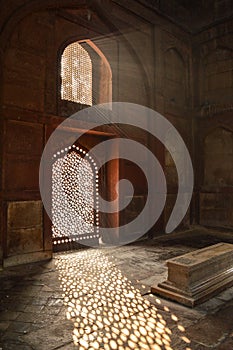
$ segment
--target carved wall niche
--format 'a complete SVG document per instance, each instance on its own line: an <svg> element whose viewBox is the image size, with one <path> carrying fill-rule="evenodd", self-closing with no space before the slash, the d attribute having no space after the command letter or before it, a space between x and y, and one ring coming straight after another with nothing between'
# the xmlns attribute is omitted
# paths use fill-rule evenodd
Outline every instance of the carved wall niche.
<svg viewBox="0 0 233 350"><path fill-rule="evenodd" d="M179 106L185 106L187 103L186 93L187 81L187 71L186 64L181 54L176 48L172 47L167 50L164 55L164 68L165 72L164 89L164 95L169 104L171 102Z"/></svg>
<svg viewBox="0 0 233 350"><path fill-rule="evenodd" d="M206 55L203 59L203 64L201 72L202 82L202 95L201 99L203 104L229 104L232 102L232 98L233 78L232 74L233 68L233 50L226 48L220 48L220 47Z"/></svg>
<svg viewBox="0 0 233 350"><path fill-rule="evenodd" d="M166 111L170 113L174 113L178 116L182 115L182 111L186 110L188 106L190 99L191 94L190 85L190 69L191 51L191 47L190 43L189 38L184 36L182 37L170 32L164 31L161 38L161 51L162 57L163 66L162 64L163 86L163 94L165 99L166 107L165 106Z"/></svg>
<svg viewBox="0 0 233 350"><path fill-rule="evenodd" d="M233 186L233 132L221 127L217 127L219 128L214 129L211 133L207 135L204 141L204 160L205 164L204 169L204 185L211 186Z"/></svg>
<svg viewBox="0 0 233 350"><path fill-rule="evenodd" d="M222 126L218 126L210 131L204 139L203 142L203 176L201 190L199 196L200 220L200 224L204 225L231 228L233 227L233 190L232 192L233 183L233 131Z"/></svg>

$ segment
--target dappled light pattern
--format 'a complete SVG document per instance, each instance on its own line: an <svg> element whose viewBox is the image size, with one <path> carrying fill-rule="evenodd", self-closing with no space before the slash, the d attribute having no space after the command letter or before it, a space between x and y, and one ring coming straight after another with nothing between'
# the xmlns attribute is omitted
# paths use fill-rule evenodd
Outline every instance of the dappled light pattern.
<svg viewBox="0 0 233 350"><path fill-rule="evenodd" d="M98 187L98 174L96 164L93 159L86 151L79 147L74 146L69 148L73 151L63 156L64 150L59 151L54 155L55 161L52 168L52 214L53 224L52 231L54 244L65 243L77 240L81 242L85 239L89 239L98 238L99 232ZM94 203L96 203L96 209L94 212ZM82 158L85 154L86 158Z"/></svg>
<svg viewBox="0 0 233 350"><path fill-rule="evenodd" d="M171 313L168 307L163 307L160 299L156 298L154 303L159 306L152 305L149 301L142 297L139 290L133 287L133 285L109 259L101 250L92 250L67 254L59 256L56 263L59 272L65 305L67 305L67 318L73 321L74 325L73 338L74 343L80 350L89 349L103 349L110 350L115 349L124 350L136 349L169 350L177 350L177 348L173 343L173 335L174 329L176 334L175 340L177 341L177 334L183 350L191 350L189 340L185 335L185 330L175 315ZM170 325L172 322L172 327L168 327L168 319Z"/></svg>

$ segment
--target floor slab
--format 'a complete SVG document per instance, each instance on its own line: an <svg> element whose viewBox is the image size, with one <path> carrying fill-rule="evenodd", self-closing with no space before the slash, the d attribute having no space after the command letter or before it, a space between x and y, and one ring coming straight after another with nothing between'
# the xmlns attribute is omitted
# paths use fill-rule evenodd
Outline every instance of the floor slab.
<svg viewBox="0 0 233 350"><path fill-rule="evenodd" d="M152 240L146 240L113 249L86 249L70 252L56 253L52 261L6 268L0 275L0 348L7 350L34 350L111 349L193 350L210 349L229 350L233 341L233 287L191 310L174 302L169 301L149 292L152 280L162 282L167 276L165 260L224 240L232 244L232 236L219 232L212 232L199 227L191 231L158 237Z"/></svg>

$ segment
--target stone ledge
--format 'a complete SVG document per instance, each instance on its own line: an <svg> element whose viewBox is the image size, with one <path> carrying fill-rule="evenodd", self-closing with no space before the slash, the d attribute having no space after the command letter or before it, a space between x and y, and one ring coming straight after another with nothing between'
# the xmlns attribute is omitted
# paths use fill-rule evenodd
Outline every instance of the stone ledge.
<svg viewBox="0 0 233 350"><path fill-rule="evenodd" d="M7 257L8 258L4 259L3 264L4 268L7 267L16 266L18 265L31 263L41 261L52 259L52 251L42 251L40 252L34 252L23 254Z"/></svg>

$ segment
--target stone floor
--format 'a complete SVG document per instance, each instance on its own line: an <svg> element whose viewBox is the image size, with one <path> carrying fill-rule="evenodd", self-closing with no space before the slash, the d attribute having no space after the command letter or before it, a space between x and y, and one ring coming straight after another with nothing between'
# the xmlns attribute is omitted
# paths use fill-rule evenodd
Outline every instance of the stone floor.
<svg viewBox="0 0 233 350"><path fill-rule="evenodd" d="M212 231L202 228L196 228L190 231L156 238L113 249L85 249L55 254L52 261L31 264L8 268L0 273L0 350L33 350L111 349L194 350L210 349L227 350L233 349L233 288L228 289L209 301L193 309L185 307L150 294L150 286L167 278L165 260L208 245L223 241L233 243L233 233Z"/></svg>

